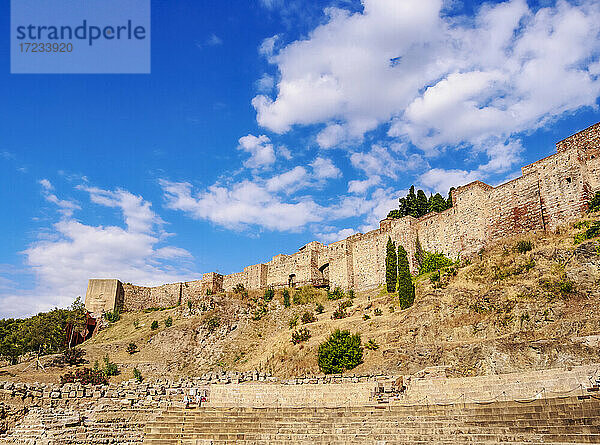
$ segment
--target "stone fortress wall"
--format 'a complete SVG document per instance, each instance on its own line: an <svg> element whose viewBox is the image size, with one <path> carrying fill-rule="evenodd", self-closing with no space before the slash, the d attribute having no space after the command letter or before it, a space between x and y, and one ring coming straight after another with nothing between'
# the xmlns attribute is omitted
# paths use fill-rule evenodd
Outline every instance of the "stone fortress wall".
<svg viewBox="0 0 600 445"><path fill-rule="evenodd" d="M310 285L362 290L375 287L385 282L385 254L388 237L404 247L413 260L417 236L425 250L441 252L452 258L467 257L477 253L488 242L510 235L535 230L551 230L568 220L581 216L587 210L589 202L594 193L600 190L600 122L557 143L557 153L523 167L521 176L496 187L478 181L459 187L452 192L453 207L440 213L431 213L419 218L384 219L380 223L380 227L364 234L359 233L328 245L313 241L289 255L278 254L271 261L245 267L243 271L228 275L213 273L204 274L201 280L149 288L120 283L116 280L90 280L86 297L86 307L92 312L111 310L119 305L126 310L137 310L151 307L170 306L197 298L207 292L231 291L239 283L247 289Z"/></svg>

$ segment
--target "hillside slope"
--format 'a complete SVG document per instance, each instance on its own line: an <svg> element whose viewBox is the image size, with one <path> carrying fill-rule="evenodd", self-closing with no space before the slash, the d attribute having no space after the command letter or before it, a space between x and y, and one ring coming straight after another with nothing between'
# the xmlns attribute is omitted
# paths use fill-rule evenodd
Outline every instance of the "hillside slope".
<svg viewBox="0 0 600 445"><path fill-rule="evenodd" d="M377 350L365 350L364 363L351 373L373 373L408 374L433 365L447 365L451 374L459 376L499 373L600 362L600 312L600 240L597 236L576 244L573 240L600 219L596 215L562 228L556 233L533 233L505 239L489 247L470 263L465 261L454 275L442 276L439 281L432 281L430 275L418 277L415 305L405 310L398 309L397 296L377 289L357 294L343 319L333 320L332 314L342 300L330 301L324 290L304 289L301 296L309 301L286 309L282 302L282 291L278 290L272 302L262 303L262 295L252 294L246 298L236 294L208 295L192 305L161 310L123 314L120 320L83 345L90 364L107 354L122 368L117 380L132 378L132 367L137 367L145 377L196 375L215 370L260 370L281 377L319 373L316 357L318 346L335 328L347 329L361 334L364 343L372 339L380 346ZM307 327L312 337L299 345L292 345L289 321L307 311L315 312L316 302L323 305L324 313L316 315L317 321L304 325L298 319L298 327ZM65 369L52 368L48 373L28 372L27 380L56 380ZM532 250L521 253L515 248L520 240L532 242ZM132 341L140 351L131 355L125 350ZM15 379L23 380L22 374L10 367ZM159 321L159 329L151 330L153 320ZM174 321L171 327L164 326L168 316Z"/></svg>

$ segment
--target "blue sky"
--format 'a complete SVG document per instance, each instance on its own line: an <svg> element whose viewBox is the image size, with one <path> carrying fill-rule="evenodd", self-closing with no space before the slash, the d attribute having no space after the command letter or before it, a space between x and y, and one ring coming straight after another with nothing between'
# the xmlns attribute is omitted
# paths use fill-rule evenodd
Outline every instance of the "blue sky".
<svg viewBox="0 0 600 445"><path fill-rule="evenodd" d="M198 278L204 272L236 273L246 265L268 261L276 253L291 253L313 239L330 242L374 228L412 183L432 193L478 179L494 185L519 175L520 166L552 153L556 141L599 121L600 69L600 4L596 1L527 3L519 0L484 4L455 1L419 0L311 1L283 0L206 2L190 1L152 1L152 73L148 75L9 75L8 2L0 4L0 53L3 63L0 73L0 195L2 206L0 256L0 316L21 316L69 303L85 293L87 278L114 278L147 285Z"/></svg>

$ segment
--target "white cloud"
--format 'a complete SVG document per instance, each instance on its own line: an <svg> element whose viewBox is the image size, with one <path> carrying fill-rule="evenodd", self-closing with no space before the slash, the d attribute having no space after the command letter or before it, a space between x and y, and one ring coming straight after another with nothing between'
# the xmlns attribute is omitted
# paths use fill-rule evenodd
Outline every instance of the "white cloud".
<svg viewBox="0 0 600 445"><path fill-rule="evenodd" d="M375 175L365 180L353 180L348 182L348 193L362 194L366 193L368 189L372 187L381 183L381 176Z"/></svg>
<svg viewBox="0 0 600 445"><path fill-rule="evenodd" d="M259 92L262 92L267 93L272 91L274 87L275 83L274 77L270 75L265 73L261 77L256 83L256 87Z"/></svg>
<svg viewBox="0 0 600 445"><path fill-rule="evenodd" d="M356 230L349 228L345 228L338 231L327 233L314 233L318 240L326 244L332 243L337 241L342 240L356 233Z"/></svg>
<svg viewBox="0 0 600 445"><path fill-rule="evenodd" d="M23 253L26 259L25 263L36 277L36 285L32 291L14 291L0 295L0 312L4 316L22 316L49 309L55 306L64 307L70 304L78 295L84 297L88 278L117 278L125 282L133 282L144 285L156 285L168 282L176 282L193 276L183 277L181 261L189 261L192 255L184 249L172 246L160 246L163 237L160 228L162 221L151 209L150 203L124 190L110 191L94 188L80 188L88 192L93 203L120 209L126 227L107 225L89 225L67 216L62 218L50 228L50 233L30 245ZM177 269L165 260L177 260L179 265Z"/></svg>
<svg viewBox="0 0 600 445"><path fill-rule="evenodd" d="M293 159L292 158L292 154L290 150L285 146L282 145L277 147L277 154L287 160Z"/></svg>
<svg viewBox="0 0 600 445"><path fill-rule="evenodd" d="M304 167L298 166L291 170L279 175L274 176L266 181L266 189L271 192L284 190L288 193L295 191L299 187L306 184L308 177L307 171Z"/></svg>
<svg viewBox="0 0 600 445"><path fill-rule="evenodd" d="M42 180L38 181L40 185L42 185L43 188L48 191L53 189L54 188L50 181L47 179L40 179Z"/></svg>
<svg viewBox="0 0 600 445"><path fill-rule="evenodd" d="M318 157L310 164L313 170L313 174L316 179L324 179L337 178L341 176L342 174L339 168L336 167L331 160L327 158Z"/></svg>
<svg viewBox="0 0 600 445"><path fill-rule="evenodd" d="M222 44L223 42L223 40L219 37L213 33L207 40L207 45L212 46L217 46Z"/></svg>
<svg viewBox="0 0 600 445"><path fill-rule="evenodd" d="M272 143L270 141L269 137L265 135L256 136L249 134L240 138L238 149L250 153L250 158L244 162L244 166L251 168L263 168L272 165L275 161L275 154Z"/></svg>
<svg viewBox="0 0 600 445"><path fill-rule="evenodd" d="M287 231L297 230L312 222L322 221L322 208L309 198L286 202L274 193L269 192L265 185L252 182L247 180L234 184L230 187L221 186L216 184L199 193L193 193L191 183L180 183L161 180L160 183L165 193L168 208L183 211L197 219L205 219L222 226L234 229L241 229L251 225L265 228L270 230ZM273 182L272 187L277 188L281 186L281 178L278 183Z"/></svg>
<svg viewBox="0 0 600 445"><path fill-rule="evenodd" d="M281 39L279 35L274 35L263 40L260 45L258 50L260 54L268 58L270 58L273 56L277 42Z"/></svg>
<svg viewBox="0 0 600 445"><path fill-rule="evenodd" d="M482 174L477 171L468 171L457 169L451 169L447 170L439 168L434 168L420 176L420 182L426 187L436 192L443 194L447 193L450 187L456 187L464 185L476 180L482 179Z"/></svg>
<svg viewBox="0 0 600 445"><path fill-rule="evenodd" d="M276 97L257 95L253 101L259 125L278 133L285 133L295 125L327 124L326 128L318 134L317 141L322 148L333 147L349 139L360 138L368 131L387 124L390 136L410 141L431 156L446 148L473 145L475 150L495 157L489 160L489 169L509 169L500 159L516 159L512 146L504 142L513 135L537 128L565 113L587 106L595 107L600 91L598 60L600 56L600 2L573 3L562 1L545 8L531 9L524 0L513 0L498 4L482 6L475 17L450 17L442 14L443 2L439 0L408 0L400 1L363 0L364 11L355 13L336 8L327 9L327 22L315 28L305 39L291 42L268 59L278 67L280 78ZM504 155L482 148L489 145L509 151Z"/></svg>
<svg viewBox="0 0 600 445"><path fill-rule="evenodd" d="M346 132L343 126L338 124L330 124L317 135L317 142L321 148L325 149L334 147L340 143L344 140L346 136Z"/></svg>
<svg viewBox="0 0 600 445"><path fill-rule="evenodd" d="M59 199L55 194L50 192L55 188L48 179L43 179L37 182L42 186L44 198L49 202L59 207L59 212L66 217L70 217L74 211L80 209L79 205L73 201Z"/></svg>

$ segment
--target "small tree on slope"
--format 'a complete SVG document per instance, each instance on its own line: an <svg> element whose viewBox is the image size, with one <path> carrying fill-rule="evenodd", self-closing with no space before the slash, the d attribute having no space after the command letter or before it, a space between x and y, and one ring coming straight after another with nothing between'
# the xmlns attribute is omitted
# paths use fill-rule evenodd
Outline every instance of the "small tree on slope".
<svg viewBox="0 0 600 445"><path fill-rule="evenodd" d="M415 290L410 273L409 266L408 256L403 246L398 246L398 293L400 305L404 309L409 307L413 304L415 296Z"/></svg>
<svg viewBox="0 0 600 445"><path fill-rule="evenodd" d="M386 282L387 292L390 293L394 292L396 288L397 276L397 258L395 245L392 241L389 236L386 248Z"/></svg>

